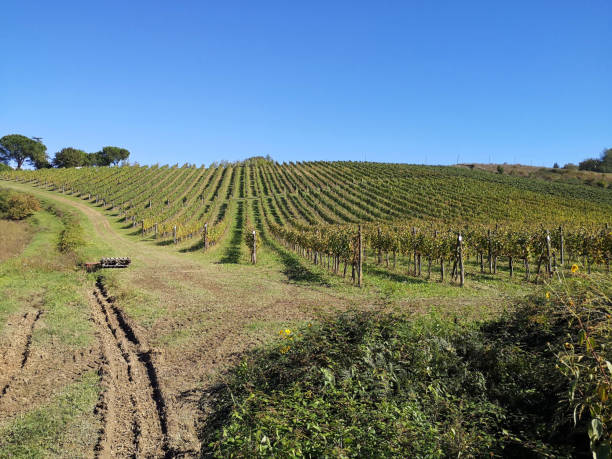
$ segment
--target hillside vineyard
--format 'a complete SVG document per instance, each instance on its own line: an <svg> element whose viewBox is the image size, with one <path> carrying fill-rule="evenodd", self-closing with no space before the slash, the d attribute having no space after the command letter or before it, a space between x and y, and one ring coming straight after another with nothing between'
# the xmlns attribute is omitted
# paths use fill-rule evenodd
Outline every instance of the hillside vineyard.
<svg viewBox="0 0 612 459"><path fill-rule="evenodd" d="M356 162L303 162L283 164L257 159L239 163L197 168L193 166L128 166L5 172L0 178L29 183L38 187L73 195L113 212L139 236L161 242L189 245L192 250L205 250L227 238L231 228L243 234L248 242L254 229L274 250L291 250L339 275L347 277L347 266L354 282L362 263L376 265L379 270L401 270L408 275L432 278L433 271L444 281L446 264L449 270L447 278L456 279L465 260L472 271L495 274L502 259L511 277L518 268L526 279L541 272L550 275L556 270L578 263L589 272L593 269L608 270L612 247L612 233L607 224L612 212L612 193L608 190L569 184L548 182L459 168Z"/></svg>

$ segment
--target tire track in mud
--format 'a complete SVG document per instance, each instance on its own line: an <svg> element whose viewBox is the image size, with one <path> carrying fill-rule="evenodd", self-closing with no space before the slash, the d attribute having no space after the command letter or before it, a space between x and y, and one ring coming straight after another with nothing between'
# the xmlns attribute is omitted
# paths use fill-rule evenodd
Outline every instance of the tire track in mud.
<svg viewBox="0 0 612 459"><path fill-rule="evenodd" d="M103 391L97 407L102 419L102 425L95 451L96 457L171 457L175 456L169 445L167 414L167 407L160 386L150 350L138 338L121 311L107 293L99 280L91 297L92 313L102 347L102 363L101 368Z"/></svg>
<svg viewBox="0 0 612 459"><path fill-rule="evenodd" d="M42 310L26 312L15 326L15 330L12 334L9 342L9 346L4 350L0 363L0 399L8 392L12 383L16 378L21 370L25 367L29 357L32 340L32 336L36 323L42 314Z"/></svg>

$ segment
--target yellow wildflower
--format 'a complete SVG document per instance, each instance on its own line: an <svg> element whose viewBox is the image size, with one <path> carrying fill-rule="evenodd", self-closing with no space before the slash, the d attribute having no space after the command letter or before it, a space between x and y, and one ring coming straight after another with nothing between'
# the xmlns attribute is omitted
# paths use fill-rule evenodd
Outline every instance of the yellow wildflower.
<svg viewBox="0 0 612 459"><path fill-rule="evenodd" d="M285 329L285 333L286 335L290 335L291 334L291 330L289 329Z"/></svg>
<svg viewBox="0 0 612 459"><path fill-rule="evenodd" d="M577 264L573 264L571 267L571 272L574 273L578 271L579 269L578 265Z"/></svg>
<svg viewBox="0 0 612 459"><path fill-rule="evenodd" d="M550 299L550 292L547 291L545 295L546 297L546 299Z"/></svg>

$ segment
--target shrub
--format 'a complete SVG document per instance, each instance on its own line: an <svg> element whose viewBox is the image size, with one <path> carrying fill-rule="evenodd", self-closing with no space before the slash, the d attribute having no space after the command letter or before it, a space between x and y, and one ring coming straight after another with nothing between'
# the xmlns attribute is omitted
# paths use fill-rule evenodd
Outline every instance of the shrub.
<svg viewBox="0 0 612 459"><path fill-rule="evenodd" d="M60 233L58 248L63 253L73 252L78 248L86 244L83 235L83 231L78 218L75 214L67 213L62 215L62 220L64 224L64 228Z"/></svg>
<svg viewBox="0 0 612 459"><path fill-rule="evenodd" d="M7 191L0 191L0 215L3 215L7 218L15 220L21 220L28 217L40 209L40 202L32 195Z"/></svg>
<svg viewBox="0 0 612 459"><path fill-rule="evenodd" d="M280 457L295 456L318 457L459 457L503 456L507 457L566 456L587 453L590 434L592 449L609 447L610 409L605 402L610 386L589 349L599 352L599 361L609 361L610 300L601 295L597 302L587 288L572 297L573 310L564 294L546 295L542 292L498 320L478 326L457 324L432 316L415 320L396 315L352 312L325 318L301 331L281 330L281 341L268 349L254 351L201 401L201 408L208 414L200 432L204 456L218 457Z"/></svg>
<svg viewBox="0 0 612 459"><path fill-rule="evenodd" d="M500 165L498 165L497 168L497 173L499 174L503 174L504 172L504 167Z"/></svg>
<svg viewBox="0 0 612 459"><path fill-rule="evenodd" d="M592 159L587 159L579 163L579 169L582 170L588 170L598 172L602 172L602 162L601 160L590 158Z"/></svg>

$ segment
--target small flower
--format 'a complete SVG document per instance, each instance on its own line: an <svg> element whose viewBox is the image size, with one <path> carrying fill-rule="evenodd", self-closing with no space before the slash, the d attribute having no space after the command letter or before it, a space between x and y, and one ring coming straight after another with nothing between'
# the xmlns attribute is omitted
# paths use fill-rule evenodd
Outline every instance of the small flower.
<svg viewBox="0 0 612 459"><path fill-rule="evenodd" d="M288 345L286 346L282 348L281 348L280 352L283 354L285 354L289 351L291 347Z"/></svg>
<svg viewBox="0 0 612 459"><path fill-rule="evenodd" d="M571 267L571 272L574 273L578 271L579 269L578 265L577 264L573 264Z"/></svg>
<svg viewBox="0 0 612 459"><path fill-rule="evenodd" d="M310 327L313 325L310 323L309 322L307 326Z"/></svg>
<svg viewBox="0 0 612 459"><path fill-rule="evenodd" d="M550 299L550 292L547 291L545 295L546 297L546 299Z"/></svg>
<svg viewBox="0 0 612 459"><path fill-rule="evenodd" d="M289 329L285 329L285 333L286 335L290 335L291 334L291 330Z"/></svg>

